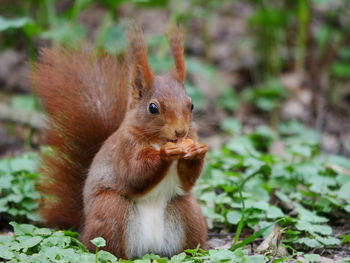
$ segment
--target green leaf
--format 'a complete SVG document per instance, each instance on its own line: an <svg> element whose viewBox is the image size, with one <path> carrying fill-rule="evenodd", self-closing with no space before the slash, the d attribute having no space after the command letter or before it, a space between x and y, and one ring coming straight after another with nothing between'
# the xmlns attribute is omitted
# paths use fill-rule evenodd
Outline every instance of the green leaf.
<svg viewBox="0 0 350 263"><path fill-rule="evenodd" d="M34 172L37 166L38 160L38 159L37 155L29 153L27 153L18 157L10 159L9 161L10 165L10 168L12 172L21 171Z"/></svg>
<svg viewBox="0 0 350 263"><path fill-rule="evenodd" d="M52 231L50 229L46 228L38 228L34 230L33 234L36 235L44 236L48 236L52 234Z"/></svg>
<svg viewBox="0 0 350 263"><path fill-rule="evenodd" d="M316 212L306 209L300 205L296 205L296 210L298 213L301 221L305 222L314 223L322 223L330 221L327 218L323 217L317 215Z"/></svg>
<svg viewBox="0 0 350 263"><path fill-rule="evenodd" d="M223 249L219 249L217 250L209 250L210 262L219 262L228 261L236 258L234 253L232 251Z"/></svg>
<svg viewBox="0 0 350 263"><path fill-rule="evenodd" d="M161 257L155 254L152 253L148 254L147 254L142 257L142 259L146 259L157 260L161 259L159 258Z"/></svg>
<svg viewBox="0 0 350 263"><path fill-rule="evenodd" d="M326 225L313 224L303 220L299 220L297 224L296 223L296 227L298 230L305 231L311 233L319 233L324 235L328 235L332 234L332 228Z"/></svg>
<svg viewBox="0 0 350 263"><path fill-rule="evenodd" d="M39 207L37 206L39 205L37 201L31 200L23 200L21 203L21 204L23 207L24 208L29 211L31 211Z"/></svg>
<svg viewBox="0 0 350 263"><path fill-rule="evenodd" d="M17 235L23 235L27 234L31 235L33 234L35 229L36 229L33 225L27 224L18 224L15 222L11 222L9 223L12 227L13 225L14 233Z"/></svg>
<svg viewBox="0 0 350 263"><path fill-rule="evenodd" d="M260 154L254 147L252 143L248 138L244 137L238 137L233 139L227 144L227 148L232 151L240 155L247 156L259 157L261 155Z"/></svg>
<svg viewBox="0 0 350 263"><path fill-rule="evenodd" d="M341 242L344 243L350 243L350 235L345 235L341 236L341 238L342 239Z"/></svg>
<svg viewBox="0 0 350 263"><path fill-rule="evenodd" d="M14 28L21 28L27 24L31 22L31 20L30 19L25 17L19 18L15 18L11 19L0 16L0 31L3 31Z"/></svg>
<svg viewBox="0 0 350 263"><path fill-rule="evenodd" d="M29 238L23 242L22 243L22 247L25 248L30 248L35 246L40 243L43 239L42 237L38 236L34 236Z"/></svg>
<svg viewBox="0 0 350 263"><path fill-rule="evenodd" d="M149 259L138 259L134 260L134 263L151 263L151 260Z"/></svg>
<svg viewBox="0 0 350 263"><path fill-rule="evenodd" d="M200 200L204 201L208 203L210 202L214 202L216 198L216 194L213 192L208 192L204 193L204 194L200 196Z"/></svg>
<svg viewBox="0 0 350 263"><path fill-rule="evenodd" d="M338 192L338 198L341 198L346 200L350 200L350 193L349 188L350 190L350 181L342 185Z"/></svg>
<svg viewBox="0 0 350 263"><path fill-rule="evenodd" d="M100 251L98 251L97 255L99 260L103 262L115 262L117 261L117 257L116 257L112 254L106 251L102 250Z"/></svg>
<svg viewBox="0 0 350 263"><path fill-rule="evenodd" d="M9 247L0 244L0 258L5 259L12 259L14 256L14 254Z"/></svg>
<svg viewBox="0 0 350 263"><path fill-rule="evenodd" d="M179 263L185 260L186 256L186 253L182 252L184 253L181 253L177 255L172 256L170 260L171 263Z"/></svg>
<svg viewBox="0 0 350 263"><path fill-rule="evenodd" d="M339 239L331 236L326 236L324 237L319 235L315 235L315 238L320 242L326 246L331 246L338 245L342 242Z"/></svg>
<svg viewBox="0 0 350 263"><path fill-rule="evenodd" d="M332 155L328 157L327 160L329 162L332 164L334 164L343 168L346 170L350 170L350 164L349 159L342 156L334 155Z"/></svg>
<svg viewBox="0 0 350 263"><path fill-rule="evenodd" d="M285 216L284 215L284 214L281 209L275 206L271 206L266 210L266 214L267 218L274 219L281 217Z"/></svg>
<svg viewBox="0 0 350 263"><path fill-rule="evenodd" d="M321 245L321 243L314 239L310 238L302 238L296 241L299 242L297 243L304 244L309 247L312 248L320 247Z"/></svg>
<svg viewBox="0 0 350 263"><path fill-rule="evenodd" d="M247 159L246 157L243 163L245 167L250 168L247 170L247 174L253 174L259 171L265 164L265 163L260 160L256 158L254 158L248 157Z"/></svg>
<svg viewBox="0 0 350 263"><path fill-rule="evenodd" d="M95 245L95 246L99 248L101 247L105 247L106 245L106 241L101 237L96 237L98 238L94 238L93 240L90 240L91 243Z"/></svg>
<svg viewBox="0 0 350 263"><path fill-rule="evenodd" d="M236 225L237 225L240 220L242 215L241 212L237 211L229 211L226 216L227 221L231 224Z"/></svg>
<svg viewBox="0 0 350 263"><path fill-rule="evenodd" d="M311 147L307 145L295 144L289 148L289 149L292 154L297 155L303 156L306 157L310 157L312 153L312 151Z"/></svg>

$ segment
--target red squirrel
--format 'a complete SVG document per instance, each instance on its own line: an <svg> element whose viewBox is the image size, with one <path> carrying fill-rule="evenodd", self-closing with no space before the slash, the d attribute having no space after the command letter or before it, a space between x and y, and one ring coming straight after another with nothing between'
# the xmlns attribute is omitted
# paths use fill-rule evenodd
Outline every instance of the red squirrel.
<svg viewBox="0 0 350 263"><path fill-rule="evenodd" d="M148 63L146 46L142 31L139 27L134 25L129 28L126 55L121 59L107 55L95 55L87 51L69 51L65 49L43 49L34 67L32 77L34 90L41 100L48 119L45 144L53 150L43 154L41 171L42 177L38 187L44 197L40 205L40 212L48 226L64 228L74 227L79 230L81 240L91 250L95 250L90 240L100 236L106 240L106 250L121 258L141 257L149 252L169 257L186 249L205 246L207 230L200 208L191 192L194 185L201 172L207 148L205 144L198 142L197 133L191 118L193 106L191 99L184 91L185 72L183 40L183 31L175 26L168 32L167 37L175 63L175 68L171 73L164 75L154 75Z"/></svg>

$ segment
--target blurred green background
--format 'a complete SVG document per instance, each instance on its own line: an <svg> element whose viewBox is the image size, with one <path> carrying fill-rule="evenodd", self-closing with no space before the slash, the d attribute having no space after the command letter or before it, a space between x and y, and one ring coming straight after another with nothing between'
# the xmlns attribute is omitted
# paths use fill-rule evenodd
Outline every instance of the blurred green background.
<svg viewBox="0 0 350 263"><path fill-rule="evenodd" d="M35 108L37 104L30 95L30 83L26 76L41 47L65 45L70 48L92 47L101 52L120 54L124 49L124 27L129 19L136 20L144 28L150 49L149 59L155 71L171 68L172 61L169 55L167 44L162 35L170 23L181 23L186 31L186 60L188 72L186 87L196 104L196 114L201 125L202 136L217 134L221 121L228 117L235 117L248 127L263 123L274 126L281 120L297 119L323 133L322 147L328 151L349 155L349 149L350 59L350 2L346 0L240 0L177 1L165 0L60 0L2 0L0 7L0 102L10 101L14 108ZM7 145L0 139L0 153L5 154ZM1 114L1 119L12 119L5 114Z"/></svg>

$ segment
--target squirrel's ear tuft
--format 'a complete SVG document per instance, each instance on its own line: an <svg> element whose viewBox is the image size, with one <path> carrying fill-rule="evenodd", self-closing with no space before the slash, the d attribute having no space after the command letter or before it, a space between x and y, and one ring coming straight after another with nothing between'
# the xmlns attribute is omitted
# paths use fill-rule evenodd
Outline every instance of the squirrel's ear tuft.
<svg viewBox="0 0 350 263"><path fill-rule="evenodd" d="M151 89L153 81L153 74L151 68L149 67L147 55L147 46L145 42L143 32L141 28L137 24L133 22L128 24L127 29L127 45L128 49L126 53L126 64L128 65L131 75L131 84L133 89L132 93L134 98L139 99L142 97L143 93Z"/></svg>
<svg viewBox="0 0 350 263"><path fill-rule="evenodd" d="M170 46L171 52L174 58L176 70L173 72L174 76L179 82L183 84L185 79L185 73L184 52L184 37L183 28L172 24L166 34L166 36Z"/></svg>

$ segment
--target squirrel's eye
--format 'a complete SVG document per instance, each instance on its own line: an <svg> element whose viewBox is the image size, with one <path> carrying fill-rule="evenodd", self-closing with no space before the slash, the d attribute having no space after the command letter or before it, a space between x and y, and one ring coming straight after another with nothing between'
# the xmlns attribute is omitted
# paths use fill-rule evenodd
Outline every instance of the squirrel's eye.
<svg viewBox="0 0 350 263"><path fill-rule="evenodd" d="M193 103L192 105L191 103L191 111L193 111L194 107Z"/></svg>
<svg viewBox="0 0 350 263"><path fill-rule="evenodd" d="M154 103L150 103L149 108L149 112L152 114L159 114L159 110L156 104Z"/></svg>

